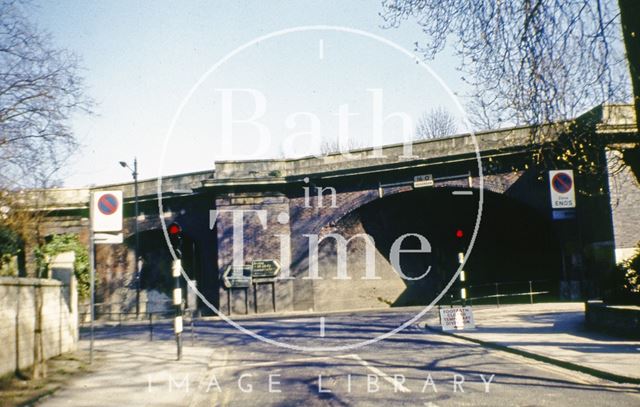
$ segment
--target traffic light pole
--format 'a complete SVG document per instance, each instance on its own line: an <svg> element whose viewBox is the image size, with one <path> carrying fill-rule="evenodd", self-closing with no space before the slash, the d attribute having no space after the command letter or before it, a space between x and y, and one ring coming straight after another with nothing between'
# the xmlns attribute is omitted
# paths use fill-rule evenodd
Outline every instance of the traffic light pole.
<svg viewBox="0 0 640 407"><path fill-rule="evenodd" d="M183 311L182 290L181 288L180 279L182 268L181 260L182 256L182 229L179 224L174 222L167 229L172 248L175 255L172 267L172 274L175 283L173 293L173 304L175 309L174 330L176 339L177 351L177 360L181 360L182 354Z"/></svg>
<svg viewBox="0 0 640 407"><path fill-rule="evenodd" d="M462 269L460 272L459 278L460 284L460 294L461 304L462 306L466 306L467 293L466 286L466 278L465 271ZM461 265L464 263L464 253L459 251L458 256L458 260Z"/></svg>
<svg viewBox="0 0 640 407"><path fill-rule="evenodd" d="M182 337L183 327L182 304L182 293L180 281L181 269L181 259L178 258L173 261L172 272L175 282L175 286L173 292L173 303L175 310L174 327L177 349L177 360L181 360L182 354Z"/></svg>

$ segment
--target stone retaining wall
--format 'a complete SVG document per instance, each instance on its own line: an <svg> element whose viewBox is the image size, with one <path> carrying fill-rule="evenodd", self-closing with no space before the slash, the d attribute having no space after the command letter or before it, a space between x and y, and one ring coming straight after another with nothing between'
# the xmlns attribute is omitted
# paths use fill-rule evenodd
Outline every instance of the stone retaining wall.
<svg viewBox="0 0 640 407"><path fill-rule="evenodd" d="M585 304L585 321L588 328L606 332L615 335L623 336L636 339L640 339L640 307L636 306L610 306L606 305L600 301L590 301Z"/></svg>
<svg viewBox="0 0 640 407"><path fill-rule="evenodd" d="M24 372L32 366L36 360L44 360L63 353L76 350L78 338L77 309L77 292L74 278L69 278L70 284L65 284L61 281L50 279L0 277L0 348L0 375L21 371Z"/></svg>

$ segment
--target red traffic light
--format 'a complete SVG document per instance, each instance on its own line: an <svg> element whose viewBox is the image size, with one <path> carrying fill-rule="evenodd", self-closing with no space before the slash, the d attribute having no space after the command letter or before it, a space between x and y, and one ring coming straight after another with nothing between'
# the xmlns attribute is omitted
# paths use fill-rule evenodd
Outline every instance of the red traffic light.
<svg viewBox="0 0 640 407"><path fill-rule="evenodd" d="M457 229L455 235L457 238L461 238L465 235L464 234L463 230L459 229Z"/></svg>
<svg viewBox="0 0 640 407"><path fill-rule="evenodd" d="M176 223L172 223L168 228L168 232L169 234L174 236L178 235L182 233L182 229L180 225Z"/></svg>

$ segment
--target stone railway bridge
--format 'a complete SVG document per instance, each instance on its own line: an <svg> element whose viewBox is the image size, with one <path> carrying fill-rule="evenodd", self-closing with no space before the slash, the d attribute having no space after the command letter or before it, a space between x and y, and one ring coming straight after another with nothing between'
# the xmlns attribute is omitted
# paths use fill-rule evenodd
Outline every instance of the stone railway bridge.
<svg viewBox="0 0 640 407"><path fill-rule="evenodd" d="M576 299L599 295L616 259L630 254L640 237L640 190L635 174L628 167L614 175L610 170L613 159L624 151L637 151L638 136L632 109L626 106L600 106L572 122L600 143L591 153L599 168L595 174L585 175L576 170L576 211L552 212L547 169L571 169L558 161L543 169L530 158L545 145L531 145L531 127L477 133L478 158L472 136L461 135L413 143L411 158L401 145L386 146L379 152L359 149L347 157L338 154L320 158L215 162L215 170L165 177L162 181L162 213L159 209L156 179L139 183L140 214L139 221L142 263L141 284L145 292L169 292L172 286L169 254L160 222L180 222L185 234L182 265L206 298L224 313L273 312L274 298L277 310L328 310L383 307L431 302L444 287L458 268L458 253L467 251L475 229L482 187L483 204L476 239L465 266L468 285L510 281L544 280L556 288L558 296ZM130 298L134 268L134 238L133 185L129 183L82 189L58 189L45 191L45 203L34 209L48 213L41 227L42 234L77 233L88 243L88 204L91 191L122 189L125 197L125 244L96 246L99 300L107 302ZM273 284L256 284L247 289L225 289L219 276L234 260L234 212L243 211L243 236L243 260L278 259L288 279L279 279ZM429 268L427 277L416 280L403 279L394 269L391 252L394 241L406 234L420 234L428 240L431 250L426 251L416 236L405 237L400 246L404 251L398 263L406 277L417 277ZM331 234L350 239L346 252L347 276L337 274L336 255L342 248ZM318 236L317 267L318 279L309 278L310 268L310 236ZM561 136L563 124L543 128L552 143ZM375 265L375 280L366 274L367 251ZM425 187L413 182L420 176L429 176L433 182ZM360 234L371 236L369 244Z"/></svg>

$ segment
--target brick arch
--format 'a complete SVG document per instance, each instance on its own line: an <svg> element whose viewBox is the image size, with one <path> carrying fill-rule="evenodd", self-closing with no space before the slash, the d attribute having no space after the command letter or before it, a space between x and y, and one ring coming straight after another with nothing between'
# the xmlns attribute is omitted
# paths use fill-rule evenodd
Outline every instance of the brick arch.
<svg viewBox="0 0 640 407"><path fill-rule="evenodd" d="M338 192L338 207L328 211L323 211L319 212L318 221L308 233L320 233L325 229L330 228L338 222L364 205L391 195L415 191L412 186L398 186L384 189L381 197L380 190L371 188L362 190ZM516 171L502 174L493 174L483 176L483 190L495 193L508 195L510 189L523 175L525 171ZM436 182L433 188L469 188L469 179L458 179L445 181ZM472 177L471 183L474 190L478 190L480 186L480 177ZM526 199L518 199L523 203Z"/></svg>

